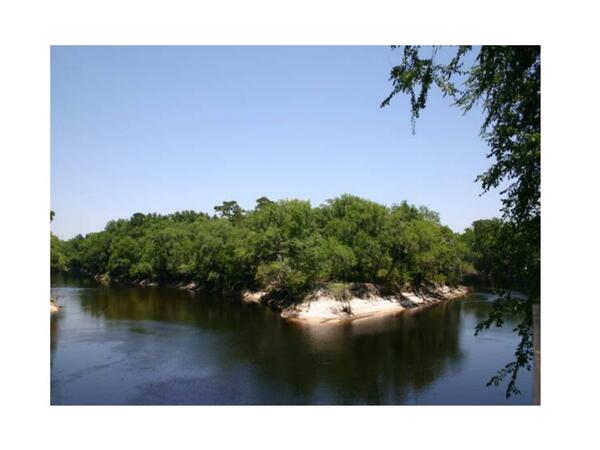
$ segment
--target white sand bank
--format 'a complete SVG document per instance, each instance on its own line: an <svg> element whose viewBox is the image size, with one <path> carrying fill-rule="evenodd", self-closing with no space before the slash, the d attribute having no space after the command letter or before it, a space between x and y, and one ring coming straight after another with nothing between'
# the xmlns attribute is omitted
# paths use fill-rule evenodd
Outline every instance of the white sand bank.
<svg viewBox="0 0 600 450"><path fill-rule="evenodd" d="M387 314L394 314L404 310L436 304L444 301L459 298L467 294L469 290L463 286L453 288L446 286L438 286L413 292L405 292L392 296L383 296L371 290L363 296L354 296L340 301L325 290L320 290L308 297L302 302L283 309L281 313L283 318L319 323L329 323L360 319Z"/></svg>

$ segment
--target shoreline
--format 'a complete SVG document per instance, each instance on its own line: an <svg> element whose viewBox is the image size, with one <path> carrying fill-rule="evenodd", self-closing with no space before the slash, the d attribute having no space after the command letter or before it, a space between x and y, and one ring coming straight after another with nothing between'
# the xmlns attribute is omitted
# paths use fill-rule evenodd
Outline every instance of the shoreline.
<svg viewBox="0 0 600 450"><path fill-rule="evenodd" d="M57 313L59 312L61 307L57 304L55 299L52 297L51 296L50 303L50 313L53 314Z"/></svg>
<svg viewBox="0 0 600 450"><path fill-rule="evenodd" d="M451 286L433 283L424 283L418 287L406 285L401 289L391 292L373 283L353 283L329 283L311 292L298 302L290 304L289 299L277 296L268 290L253 291L244 290L235 294L245 305L258 305L279 311L281 317L291 322L307 324L339 324L392 315L433 306L443 302L462 298L474 289L464 285ZM200 286L193 282L185 282L162 284L149 279L133 280L125 283L139 287L168 287L193 292L201 291ZM109 280L107 276L95 275L94 279L105 286L117 280Z"/></svg>
<svg viewBox="0 0 600 450"><path fill-rule="evenodd" d="M380 289L369 283L354 283L334 290L329 287L319 288L304 298L301 302L287 305L269 298L268 293L263 291L253 292L247 291L242 294L242 301L247 304L267 305L279 310L282 318L299 323L316 324L337 324L397 314L409 310L420 309L464 297L471 291L468 287L460 285L455 287L451 287L443 285L433 285L416 289L406 290L390 295L383 294Z"/></svg>

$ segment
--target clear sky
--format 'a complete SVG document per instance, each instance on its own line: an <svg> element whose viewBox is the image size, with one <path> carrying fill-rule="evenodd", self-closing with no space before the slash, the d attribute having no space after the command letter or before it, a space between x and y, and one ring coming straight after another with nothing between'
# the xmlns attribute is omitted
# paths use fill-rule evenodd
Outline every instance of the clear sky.
<svg viewBox="0 0 600 450"><path fill-rule="evenodd" d="M257 197L309 199L315 205L346 192L389 205L404 200L439 211L443 223L460 232L475 219L498 216L500 204L498 191L479 196L481 188L474 178L492 163L485 158L487 147L478 135L482 117L478 109L464 116L436 92L430 95L428 106L417 123L415 136L411 131L408 98L399 95L389 108L378 108L390 90L389 71L400 58L400 52L383 47L240 47L53 47L51 59L51 204L56 213L52 231L63 239L103 229L108 220L129 217L136 212L166 213L187 209L209 212L224 200L237 200L243 208L252 209Z"/></svg>

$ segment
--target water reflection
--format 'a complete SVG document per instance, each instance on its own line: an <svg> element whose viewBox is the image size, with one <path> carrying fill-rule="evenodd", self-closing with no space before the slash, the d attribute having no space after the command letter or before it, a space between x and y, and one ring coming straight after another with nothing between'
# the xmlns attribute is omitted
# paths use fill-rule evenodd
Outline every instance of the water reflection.
<svg viewBox="0 0 600 450"><path fill-rule="evenodd" d="M429 309L369 320L326 326L289 323L267 308L241 305L233 299L211 297L172 289L103 287L88 289L57 288L55 292L66 303L63 313L52 320L53 403L256 403L260 404L347 403L358 404L451 403L453 398L438 393L436 399L421 401L436 383L447 382L458 373L467 383L472 376L466 371L469 335L464 332L489 310L485 299L445 303ZM95 377L80 360L88 360L91 367L102 367L103 378ZM467 403L486 401L478 386ZM88 393L100 386L109 393L103 400ZM110 348L97 348L101 343L112 343ZM496 364L500 354L484 366ZM77 386L77 392L70 388L70 383ZM116 380L111 386L106 379Z"/></svg>

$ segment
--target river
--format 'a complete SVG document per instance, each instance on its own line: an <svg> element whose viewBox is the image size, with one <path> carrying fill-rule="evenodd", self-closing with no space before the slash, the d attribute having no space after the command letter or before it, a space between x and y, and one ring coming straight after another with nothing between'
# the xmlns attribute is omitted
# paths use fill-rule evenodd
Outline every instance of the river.
<svg viewBox="0 0 600 450"><path fill-rule="evenodd" d="M232 299L208 296L169 288L107 287L83 283L59 281L52 285L52 294L63 309L51 317L51 404L68 404L501 404L533 404L533 373L523 370L516 383L522 395L505 398L505 387L485 386L490 377L513 357L518 338L512 331L515 324L509 318L503 328L492 328L474 337L474 327L489 313L492 296L477 294L422 310L339 325L307 325L287 322L275 311L256 305L243 305Z"/></svg>

